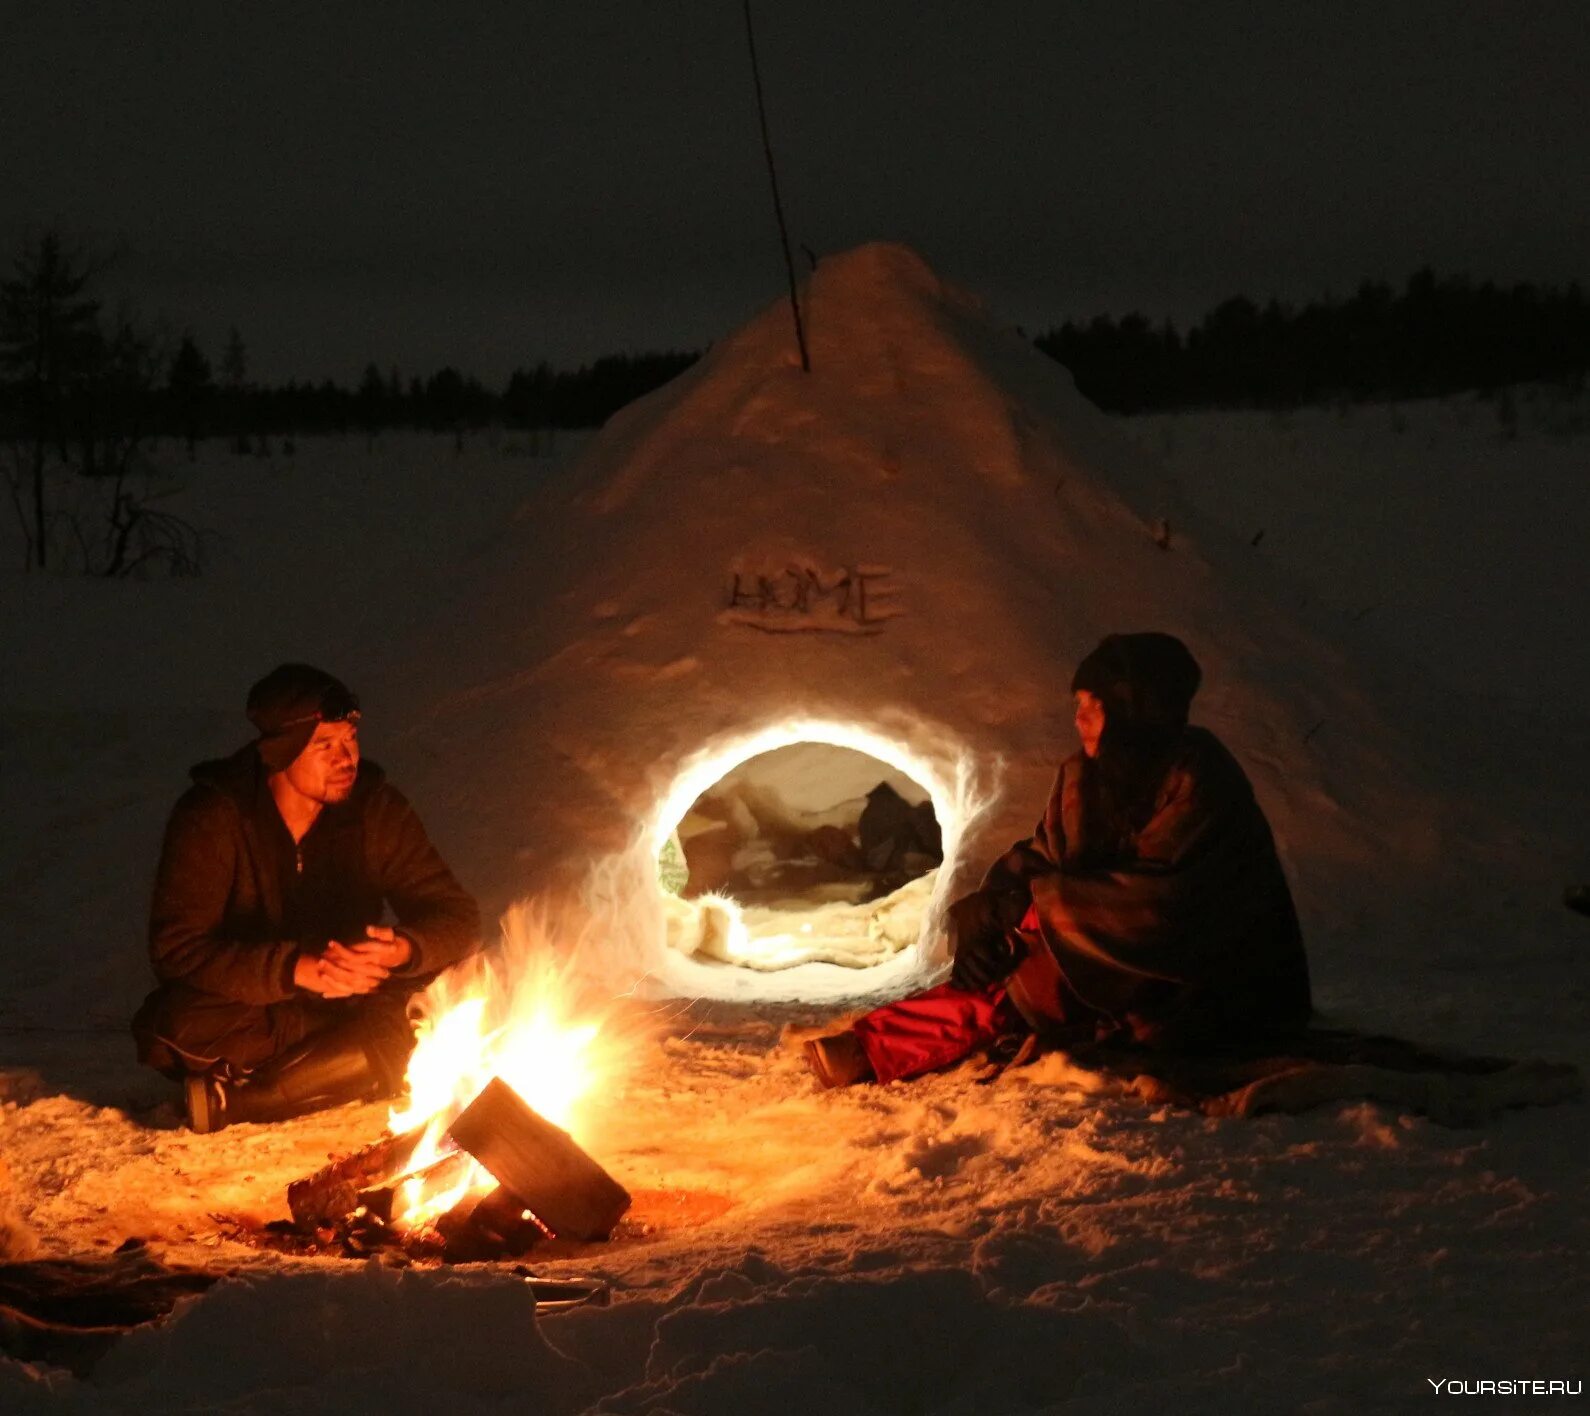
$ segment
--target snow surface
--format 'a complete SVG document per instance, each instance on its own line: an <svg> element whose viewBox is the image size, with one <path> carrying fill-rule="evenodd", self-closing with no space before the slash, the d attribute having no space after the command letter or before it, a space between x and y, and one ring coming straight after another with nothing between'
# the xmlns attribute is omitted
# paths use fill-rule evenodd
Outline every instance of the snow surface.
<svg viewBox="0 0 1590 1416"><path fill-rule="evenodd" d="M967 854L1026 830L1070 736L1063 690L1074 657L1110 628L1182 631L1207 668L1199 710L1249 765L1294 875L1326 1017L1437 1041L1587 1063L1586 922L1560 909L1561 887L1590 877L1590 670L1580 633L1590 501L1583 406L1522 397L1516 438L1476 399L1382 408L1104 420L965 299L887 250L845 279L882 344L841 363L859 332L815 292L815 393L775 368L777 308L605 433L585 460L528 458L504 435L465 446L421 437L304 441L292 460L167 453L184 509L223 538L202 580L108 585L7 572L0 582L0 951L10 982L0 1010L0 1138L15 1212L45 1254L95 1255L140 1236L162 1257L240 1273L163 1325L124 1340L87 1383L0 1364L0 1409L640 1411L1411 1410L1441 1377L1584 1377L1588 1203L1583 1105L1522 1113L1464 1132L1364 1104L1238 1123L1153 1111L1050 1059L984 1088L965 1072L836 1095L816 1094L779 1025L824 1020L814 1004L651 1003L656 1036L589 1142L654 1224L650 1236L534 1265L612 1281L614 1306L541 1319L507 1270L419 1271L280 1257L237 1242L238 1226L283 1214L286 1183L380 1129L374 1106L198 1138L176 1129L164 1082L134 1074L124 1023L148 983L140 935L158 833L188 764L241 742L246 684L281 657L325 662L365 694L367 748L409 792L461 877L497 905L548 868L555 833L620 854L685 748L681 725L732 732L744 707L816 682L826 712L884 681L945 739L1004 760L1003 791ZM779 549L892 568L905 610L875 634L764 633L714 618L748 508ZM818 439L848 468L789 505L783 475ZM683 408L679 443L644 436ZM700 572L679 596L675 552ZM704 693L682 691L720 649ZM592 716L584 744L566 727L576 709ZM859 486L840 522L822 509Z"/></svg>

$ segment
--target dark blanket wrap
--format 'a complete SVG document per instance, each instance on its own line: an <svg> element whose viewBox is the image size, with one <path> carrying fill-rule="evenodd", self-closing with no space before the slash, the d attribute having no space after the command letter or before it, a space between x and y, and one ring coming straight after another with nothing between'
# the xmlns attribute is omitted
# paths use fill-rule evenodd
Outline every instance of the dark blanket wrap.
<svg viewBox="0 0 1590 1416"><path fill-rule="evenodd" d="M1104 1016L1144 1042L1171 1045L1301 1027L1311 1013L1309 978L1298 919L1267 822L1239 763L1211 732L1190 726L1182 731L1146 820L1126 841L1101 842L1089 819L1082 779L1089 761L1080 752L1063 763L1043 816L1031 837L1017 843L989 869L982 884L993 914L1008 928L1017 927L1032 906L1023 964L1011 982L1011 998L1033 1023L1077 1023L1079 1013Z"/></svg>

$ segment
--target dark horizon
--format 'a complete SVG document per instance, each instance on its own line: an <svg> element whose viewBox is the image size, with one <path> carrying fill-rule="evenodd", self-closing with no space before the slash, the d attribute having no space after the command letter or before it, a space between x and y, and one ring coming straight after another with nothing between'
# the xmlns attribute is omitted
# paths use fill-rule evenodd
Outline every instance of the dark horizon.
<svg viewBox="0 0 1590 1416"><path fill-rule="evenodd" d="M565 368L622 350L705 347L780 295L783 285L738 6L680 13L630 0L538 13L504 5L448 16L421 6L276 4L220 13L157 0L139 7L11 5L0 73L0 156L11 179L0 196L0 243L11 252L25 227L54 223L101 244L124 239L131 252L110 287L194 335L214 358L234 323L249 344L252 377L353 383L370 360L415 374L451 365L499 386L514 367L544 359ZM867 10L824 0L796 11L757 6L758 42L793 239L823 255L872 239L903 240L1029 333L1106 312L1187 322L1234 293L1297 304L1427 267L1500 283L1566 284L1590 277L1590 139L1581 112L1590 41L1579 7L1560 3L1341 4L1325 12L1265 6L1090 5L1037 13L1018 3Z"/></svg>

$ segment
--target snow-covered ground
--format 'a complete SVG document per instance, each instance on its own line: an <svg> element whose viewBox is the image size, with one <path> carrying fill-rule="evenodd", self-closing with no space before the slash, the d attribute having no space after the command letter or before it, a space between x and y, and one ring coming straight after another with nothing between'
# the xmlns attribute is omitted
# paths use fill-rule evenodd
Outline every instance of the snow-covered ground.
<svg viewBox="0 0 1590 1416"><path fill-rule="evenodd" d="M239 1271L167 1324L124 1341L86 1383L0 1364L0 1409L11 1410L1082 1411L1406 1411L1435 1398L1430 1378L1584 1378L1590 1209L1583 1104L1511 1114L1477 1130L1453 1131L1367 1104L1253 1121L1204 1121L1104 1091L1054 1057L984 1088L960 1071L906 1085L819 1095L778 1029L790 1013L702 1004L664 1019L590 1146L635 1195L654 1232L536 1268L610 1279L615 1305L536 1320L527 1290L506 1270L417 1271L278 1257L235 1241L240 1226L283 1214L286 1182L379 1131L374 1106L200 1138L176 1129L163 1082L135 1073L124 1023L147 984L141 920L160 827L190 763L240 742L246 684L281 657L323 662L358 686L382 680L445 592L529 529L510 514L550 467L503 437L453 447L425 436L303 440L292 460L170 456L185 512L217 534L212 568L199 581L104 584L5 571L0 583L0 1097L13 1204L47 1255L95 1255L137 1236L168 1260ZM1389 938L1363 939L1321 906L1320 997L1328 1016L1457 1044L1590 1061L1585 1035L1590 925L1556 903L1563 885L1590 880L1590 666L1579 621L1589 597L1590 470L1583 408L1521 397L1517 435L1504 438L1493 405L1467 398L1416 405L1126 419L1122 429L1167 466L1190 504L1246 540L1265 574L1336 627L1347 652L1376 678L1401 729L1449 753L1459 791L1513 834L1444 918L1424 901ZM385 745L380 698L367 702L367 747L403 784L436 769L413 733ZM416 801L466 881L461 827Z"/></svg>

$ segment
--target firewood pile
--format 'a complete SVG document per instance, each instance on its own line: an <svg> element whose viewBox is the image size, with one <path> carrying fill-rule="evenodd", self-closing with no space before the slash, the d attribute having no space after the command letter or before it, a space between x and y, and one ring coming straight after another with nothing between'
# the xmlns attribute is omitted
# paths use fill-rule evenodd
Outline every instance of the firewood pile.
<svg viewBox="0 0 1590 1416"><path fill-rule="evenodd" d="M564 1131L541 1117L504 1083L494 1079L456 1118L446 1135L454 1148L422 1168L412 1165L424 1130L386 1137L291 1184L287 1199L297 1232L355 1256L395 1247L415 1256L465 1262L517 1258L550 1237L588 1242L608 1239L631 1203L630 1195ZM404 1225L403 1194L410 1181L420 1179L433 1194L461 1182L474 1160L497 1181L491 1190L470 1189L452 1208L422 1226Z"/></svg>

